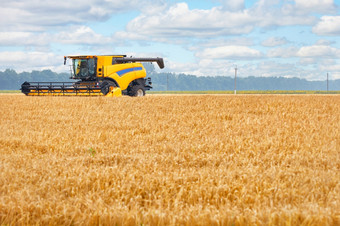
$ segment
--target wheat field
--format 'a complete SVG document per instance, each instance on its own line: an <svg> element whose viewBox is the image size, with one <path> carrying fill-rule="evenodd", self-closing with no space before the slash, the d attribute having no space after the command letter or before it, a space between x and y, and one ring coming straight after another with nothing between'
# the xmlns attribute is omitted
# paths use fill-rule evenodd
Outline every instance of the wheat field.
<svg viewBox="0 0 340 226"><path fill-rule="evenodd" d="M150 95L142 98L68 97L28 97L21 95L0 95L0 225L340 225L340 95Z"/></svg>

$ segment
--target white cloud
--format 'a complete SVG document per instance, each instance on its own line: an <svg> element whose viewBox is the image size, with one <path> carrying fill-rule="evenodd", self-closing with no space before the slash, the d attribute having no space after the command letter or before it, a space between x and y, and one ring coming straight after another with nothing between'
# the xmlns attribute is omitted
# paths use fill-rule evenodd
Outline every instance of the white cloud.
<svg viewBox="0 0 340 226"><path fill-rule="evenodd" d="M97 45L101 45L109 43L113 41L110 37L106 37L102 35L95 33L90 27L84 26L81 26L77 27L71 27L68 31L62 32L56 35L55 40L57 42L63 43L66 44L80 44Z"/></svg>
<svg viewBox="0 0 340 226"><path fill-rule="evenodd" d="M60 68L60 65L63 65L63 56L58 56L52 53L40 52L33 52L13 51L5 51L0 53L0 69L4 70L8 68L13 68L18 71L29 71L33 70L52 69Z"/></svg>
<svg viewBox="0 0 340 226"><path fill-rule="evenodd" d="M308 11L301 10L297 10L295 6L286 1L283 2L278 0L258 0L250 10L250 14L254 17L252 18L257 21L256 26L267 28L282 26L299 25L309 25L313 24L316 20L316 16L311 16Z"/></svg>
<svg viewBox="0 0 340 226"><path fill-rule="evenodd" d="M335 41L326 40L322 39L319 40L314 44L319 45L328 45L335 44Z"/></svg>
<svg viewBox="0 0 340 226"><path fill-rule="evenodd" d="M310 65L315 64L319 61L315 58L311 58L305 57L304 58L300 58L299 63L299 64L304 66L306 65Z"/></svg>
<svg viewBox="0 0 340 226"><path fill-rule="evenodd" d="M169 71L173 73L181 73L199 76L232 76L234 72L234 63L231 61L226 60L206 59L202 59L197 62L193 63L183 63L175 62L170 60L166 60L166 66L165 71Z"/></svg>
<svg viewBox="0 0 340 226"><path fill-rule="evenodd" d="M66 30L59 33L35 32L0 32L0 46L28 46L35 47L44 46L48 46L53 43L71 44L80 45L96 45L98 46L113 43L112 37L106 37L102 35L95 33L90 27L84 26L71 26Z"/></svg>
<svg viewBox="0 0 340 226"><path fill-rule="evenodd" d="M298 50L299 49L293 46L289 46L291 47L283 48L277 48L271 49L267 52L267 56L271 58L287 58L296 57L296 55Z"/></svg>
<svg viewBox="0 0 340 226"><path fill-rule="evenodd" d="M331 62L325 62L319 66L318 70L324 73L320 76L323 76L323 81L325 78L327 72L329 75L329 79L331 80L336 79L340 79L340 62L333 62L329 61Z"/></svg>
<svg viewBox="0 0 340 226"><path fill-rule="evenodd" d="M238 64L238 77L246 77L250 76L263 77L295 77L304 78L310 80L323 80L324 78L320 76L320 71L313 68L311 69L305 69L299 66L294 63L282 63L275 61L270 60L258 63ZM203 59L195 63L179 63L170 61L166 61L167 68L172 72L179 73L183 73L200 76L222 76L233 77L235 72L234 73L235 62L226 60L210 59ZM339 68L335 67L332 67L327 69L329 70L332 69L332 78L334 79L338 73ZM321 70L325 68L320 67Z"/></svg>
<svg viewBox="0 0 340 226"><path fill-rule="evenodd" d="M200 76L205 74L202 74L201 71L201 67L199 67L197 63L185 63L172 61L166 60L168 61L165 61L166 66L164 70L164 71L174 73L182 73L187 74Z"/></svg>
<svg viewBox="0 0 340 226"><path fill-rule="evenodd" d="M334 72L340 72L340 64L333 64L331 65L323 65L319 68L323 71Z"/></svg>
<svg viewBox="0 0 340 226"><path fill-rule="evenodd" d="M132 0L128 1L114 0L107 0L103 1L99 0L80 0L66 1L44 0L34 0L30 1L20 0L13 0L9 1L1 1L0 13L2 17L7 19L0 20L0 29L3 31L43 31L50 27L62 27L66 25L78 24L86 22L106 20L114 14L130 11L138 9L149 8L150 4L155 4L150 0Z"/></svg>
<svg viewBox="0 0 340 226"><path fill-rule="evenodd" d="M289 63L279 63L275 61L265 61L258 64L254 72L253 73L260 73L257 75L260 75L266 77L290 77L294 77L295 74L296 76L296 69L297 71L296 65ZM248 73L252 73L252 72L249 71Z"/></svg>
<svg viewBox="0 0 340 226"><path fill-rule="evenodd" d="M141 15L129 22L126 29L128 34L122 34L125 36L148 39L152 38L173 37L171 38L184 37L211 37L221 35L249 33L253 28L251 25L253 21L247 10L239 12L232 12L224 11L219 8L215 7L210 10L204 10L196 9L190 10L186 3L179 3L167 9L167 11L152 15Z"/></svg>
<svg viewBox="0 0 340 226"><path fill-rule="evenodd" d="M295 0L296 4L296 10L301 10L305 11L318 12L328 13L332 12L336 9L334 4L333 0Z"/></svg>
<svg viewBox="0 0 340 226"><path fill-rule="evenodd" d="M17 31L19 32L0 32L0 46L41 46L48 45L51 40L51 36L46 33L42 33L24 32Z"/></svg>
<svg viewBox="0 0 340 226"><path fill-rule="evenodd" d="M254 42L252 38L240 37L236 38L226 39L222 38L210 39L205 39L201 41L196 42L186 43L187 49L195 52L200 51L205 48L211 48L225 46L250 46L254 45Z"/></svg>
<svg viewBox="0 0 340 226"><path fill-rule="evenodd" d="M324 80L325 78L324 76L327 70L323 70L322 66L316 67L318 66L310 67L303 67L299 64L293 63L285 63L269 60L271 61L262 61L261 63L257 64L250 65L250 64L243 65L239 68L241 72L247 75L259 76L270 77L285 77L289 78L294 77L310 80ZM332 74L332 80L340 72L334 68L334 71L330 74Z"/></svg>
<svg viewBox="0 0 340 226"><path fill-rule="evenodd" d="M340 35L340 16L322 16L320 21L314 26L312 30L315 34L322 35Z"/></svg>
<svg viewBox="0 0 340 226"><path fill-rule="evenodd" d="M340 49L335 48L333 47L322 45L315 45L311 46L307 46L301 47L297 53L297 56L301 57L310 58L315 58L319 57L326 58L336 57L340 57Z"/></svg>
<svg viewBox="0 0 340 226"><path fill-rule="evenodd" d="M287 43L288 43L287 39L283 37L273 37L269 38L265 40L261 43L263 46L270 47L278 46L283 45Z"/></svg>
<svg viewBox="0 0 340 226"><path fill-rule="evenodd" d="M202 51L197 53L196 55L201 58L218 59L247 59L249 60L259 58L262 56L261 52L255 49L250 48L245 46L224 46L220 47L212 48L207 48Z"/></svg>
<svg viewBox="0 0 340 226"><path fill-rule="evenodd" d="M151 14L143 13L128 23L125 32L119 32L114 35L117 37L122 37L137 40L150 40L166 42L170 39L190 38L194 38L198 39L202 38L232 35L248 34L256 27L268 28L280 26L301 25L311 25L318 21L316 17L303 12L297 13L294 7L289 4L284 3L282 7L278 7L281 3L277 1L260 0L249 9L242 8L243 1L223 1L225 7L214 7L208 10L194 9L189 9L188 4L183 2L173 5L158 12ZM226 7L228 4L235 5L235 8L231 7Z"/></svg>
<svg viewBox="0 0 340 226"><path fill-rule="evenodd" d="M300 58L299 63L304 66L307 65L319 65L323 67L327 65L328 66L333 65L337 65L336 60L335 60L331 58L315 58L303 57L305 58Z"/></svg>
<svg viewBox="0 0 340 226"><path fill-rule="evenodd" d="M244 9L245 5L244 4L244 0L219 0L222 4L225 10L232 11L236 11Z"/></svg>
<svg viewBox="0 0 340 226"><path fill-rule="evenodd" d="M322 59L326 60L330 58L336 58L340 57L340 49L326 45L316 44L315 45L309 46L304 46L300 48L299 48L292 46L285 48L276 48L272 49L267 52L267 56L273 58L288 58L299 57L304 59L300 59L300 62L304 64L309 64L318 62L322 60Z"/></svg>

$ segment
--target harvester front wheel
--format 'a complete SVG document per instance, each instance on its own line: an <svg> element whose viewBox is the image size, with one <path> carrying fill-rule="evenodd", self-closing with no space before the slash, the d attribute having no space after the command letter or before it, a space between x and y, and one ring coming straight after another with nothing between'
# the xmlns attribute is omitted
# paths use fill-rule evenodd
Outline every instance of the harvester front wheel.
<svg viewBox="0 0 340 226"><path fill-rule="evenodd" d="M129 96L142 97L140 96L145 96L145 89L143 85L136 85L132 87L129 94L131 95Z"/></svg>
<svg viewBox="0 0 340 226"><path fill-rule="evenodd" d="M100 85L101 89L101 92L105 95L106 95L111 91L111 87L116 87L116 84L114 82L107 80L103 81Z"/></svg>

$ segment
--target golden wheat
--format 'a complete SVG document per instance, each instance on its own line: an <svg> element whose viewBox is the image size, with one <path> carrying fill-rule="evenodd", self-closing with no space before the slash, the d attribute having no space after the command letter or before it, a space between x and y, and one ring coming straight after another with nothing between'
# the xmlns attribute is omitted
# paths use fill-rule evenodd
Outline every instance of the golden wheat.
<svg viewBox="0 0 340 226"><path fill-rule="evenodd" d="M2 95L0 99L0 224L77 225L141 225L247 225L251 224L274 225L340 225L340 96L299 95L293 96L257 95L227 96L198 95L194 96L148 96L143 98L67 97L27 97L19 95Z"/></svg>

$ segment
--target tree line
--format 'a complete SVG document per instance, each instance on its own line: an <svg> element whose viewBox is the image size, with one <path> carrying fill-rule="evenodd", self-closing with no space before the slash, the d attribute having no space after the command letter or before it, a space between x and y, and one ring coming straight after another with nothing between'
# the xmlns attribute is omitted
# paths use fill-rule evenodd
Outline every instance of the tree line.
<svg viewBox="0 0 340 226"><path fill-rule="evenodd" d="M155 72L153 65L148 65L144 65L150 78L151 77L154 91L163 91L167 90L172 91L190 91L225 90L234 90L234 77L218 76L214 77L208 76L197 76L184 74L164 73ZM305 79L295 78L273 77L260 77L251 76L247 77L237 78L237 90L327 90L327 81L309 81ZM0 73L0 90L16 90L20 89L22 83L26 81L47 82L69 82L74 80L69 79L70 75L69 73L57 73L49 70L26 72L17 73L14 69L8 69ZM340 90L340 79L329 81L329 90Z"/></svg>

